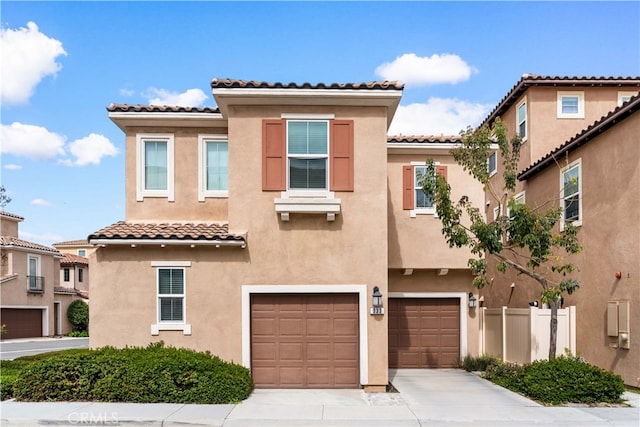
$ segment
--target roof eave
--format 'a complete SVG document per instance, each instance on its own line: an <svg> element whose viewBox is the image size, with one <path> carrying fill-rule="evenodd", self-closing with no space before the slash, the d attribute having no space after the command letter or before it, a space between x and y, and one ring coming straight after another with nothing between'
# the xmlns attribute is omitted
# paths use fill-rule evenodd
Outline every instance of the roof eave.
<svg viewBox="0 0 640 427"><path fill-rule="evenodd" d="M244 239L240 240L209 240L187 239L120 239L90 238L89 241L91 245L103 247L113 245L125 245L134 247L139 245L141 246L146 245L165 246L169 245L178 246L189 246L193 247L198 246L235 247L246 248L246 242Z"/></svg>
<svg viewBox="0 0 640 427"><path fill-rule="evenodd" d="M147 127L151 126L176 127L227 127L227 120L222 114L218 113L182 112L140 112L132 111L128 112L117 111L113 112L109 112L108 117L125 133L127 127Z"/></svg>

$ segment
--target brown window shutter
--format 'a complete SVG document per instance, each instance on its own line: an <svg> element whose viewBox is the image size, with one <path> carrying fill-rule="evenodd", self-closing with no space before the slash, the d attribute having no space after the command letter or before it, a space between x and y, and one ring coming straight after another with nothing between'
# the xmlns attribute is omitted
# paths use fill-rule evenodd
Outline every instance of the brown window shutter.
<svg viewBox="0 0 640 427"><path fill-rule="evenodd" d="M354 122L351 120L331 120L330 143L330 189L333 191L354 191Z"/></svg>
<svg viewBox="0 0 640 427"><path fill-rule="evenodd" d="M414 170L413 166L403 166L403 210L409 210L414 209Z"/></svg>
<svg viewBox="0 0 640 427"><path fill-rule="evenodd" d="M446 181L447 179L447 166L436 166L436 174L442 175Z"/></svg>
<svg viewBox="0 0 640 427"><path fill-rule="evenodd" d="M263 120L263 154L262 183L263 191L282 191L286 190L286 130L285 121L281 120Z"/></svg>

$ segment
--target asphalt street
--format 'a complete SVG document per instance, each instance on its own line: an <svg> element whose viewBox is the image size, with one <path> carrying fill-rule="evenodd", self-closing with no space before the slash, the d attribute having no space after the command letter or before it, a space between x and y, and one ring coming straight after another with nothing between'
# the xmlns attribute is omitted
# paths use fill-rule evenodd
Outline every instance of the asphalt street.
<svg viewBox="0 0 640 427"><path fill-rule="evenodd" d="M89 338L80 338L62 337L60 338L34 338L7 340L0 342L0 360L12 360L19 357L60 350L76 348L88 348L89 344Z"/></svg>

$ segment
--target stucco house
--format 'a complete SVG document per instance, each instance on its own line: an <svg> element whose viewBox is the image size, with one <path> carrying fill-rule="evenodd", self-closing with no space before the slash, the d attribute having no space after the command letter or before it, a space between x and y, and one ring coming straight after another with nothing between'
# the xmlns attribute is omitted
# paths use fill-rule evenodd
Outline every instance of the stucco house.
<svg viewBox="0 0 640 427"><path fill-rule="evenodd" d="M457 137L387 137L387 131L402 95L403 84L389 81L354 84L288 84L214 78L211 84L217 108L196 108L115 104L108 107L109 118L126 134L126 219L92 233L87 240L98 249L89 255L92 270L90 347L140 345L162 340L165 344L208 351L251 368L256 387L283 388L363 388L368 391L386 390L389 367L455 367L460 357L478 352L478 315L468 304L472 278L466 264L469 253L447 248L432 205L417 183L428 156L438 161L438 171L482 204L484 194L456 164L448 151L459 143Z"/></svg>
<svg viewBox="0 0 640 427"><path fill-rule="evenodd" d="M498 116L507 125L511 136L518 132L524 140L520 162L516 199L533 207L548 203L563 208L560 228L568 221L579 226L579 238L584 250L570 259L580 268L572 275L581 282L581 286L572 296L565 296L565 305L577 306L577 352L589 362L619 374L628 385L640 387L640 342L635 335L640 324L640 281L640 213L640 122L638 93L640 89L640 78L596 77L556 77L524 75L484 122L489 124ZM489 259L489 270L495 284L480 291L486 307L528 307L529 303L540 299L540 286L523 275L498 273L495 269L495 261ZM486 217L494 217L507 208L486 194ZM487 163L497 172L493 179L496 188L501 188L501 159L498 152Z"/></svg>
<svg viewBox="0 0 640 427"><path fill-rule="evenodd" d="M74 289L60 284L59 274L62 255L57 249L20 239L18 235L19 223L25 219L18 215L2 211L0 215L0 229L3 233L0 237L0 257L1 261L0 282L0 320L6 330L1 339L26 338L61 335L69 332L73 329L67 319L66 310L69 304L79 297Z"/></svg>

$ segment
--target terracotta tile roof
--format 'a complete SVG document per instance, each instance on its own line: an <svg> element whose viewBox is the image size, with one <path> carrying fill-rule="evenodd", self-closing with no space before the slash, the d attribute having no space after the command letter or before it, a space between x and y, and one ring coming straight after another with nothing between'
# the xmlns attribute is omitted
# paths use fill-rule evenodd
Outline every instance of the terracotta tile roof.
<svg viewBox="0 0 640 427"><path fill-rule="evenodd" d="M446 136L442 135L438 136L408 136L401 135L397 136L389 136L386 141L390 144L405 144L409 143L414 144L458 144L462 142L460 136Z"/></svg>
<svg viewBox="0 0 640 427"><path fill-rule="evenodd" d="M5 217L9 219L13 219L19 221L23 221L24 219L24 217L8 212L4 211L0 211L0 216Z"/></svg>
<svg viewBox="0 0 640 427"><path fill-rule="evenodd" d="M522 171L518 174L518 178L521 182L533 176L551 164L555 164L556 160L577 149L616 124L631 116L631 115L640 111L640 94L629 100L586 128Z"/></svg>
<svg viewBox="0 0 640 427"><path fill-rule="evenodd" d="M158 105L144 105L138 104L134 105L128 104L111 104L107 107L107 111L112 112L146 112L175 113L179 112L184 113L220 113L220 109L212 107L193 107Z"/></svg>
<svg viewBox="0 0 640 427"><path fill-rule="evenodd" d="M86 257L82 257L77 255L65 253L61 254L64 256L60 261L60 265L63 266L84 265L88 265L89 263L88 259Z"/></svg>
<svg viewBox="0 0 640 427"><path fill-rule="evenodd" d="M540 76L533 74L524 74L518 82L511 89L482 123L480 127L493 121L496 117L500 116L523 95L527 88L534 86L580 87L611 86L623 88L640 87L640 76L615 77L581 76Z"/></svg>
<svg viewBox="0 0 640 427"><path fill-rule="evenodd" d="M62 255L57 249L50 247L31 242L26 241L15 237L9 236L0 236L0 246L6 248L14 247L35 250L47 252L57 256L62 257Z"/></svg>
<svg viewBox="0 0 640 427"><path fill-rule="evenodd" d="M88 240L84 239L79 239L77 240L65 241L53 244L54 247L75 246L81 246L85 245L89 246Z"/></svg>
<svg viewBox="0 0 640 427"><path fill-rule="evenodd" d="M281 89L348 89L371 90L389 89L392 90L400 90L404 88L404 84L397 81L376 81L360 83L332 83L328 84L322 83L312 84L307 82L299 84L297 83L291 83L255 81L231 79L227 78L214 78L211 82L212 89L219 88L268 88L272 89L276 88Z"/></svg>
<svg viewBox="0 0 640 427"><path fill-rule="evenodd" d="M61 294L67 294L76 295L77 293L76 289L61 286L57 286L55 287L54 288L54 293Z"/></svg>
<svg viewBox="0 0 640 427"><path fill-rule="evenodd" d="M121 221L102 229L88 236L88 240L106 239L117 240L192 240L215 241L246 241L246 235L240 235L230 234L228 228L228 224L202 223L137 223Z"/></svg>

